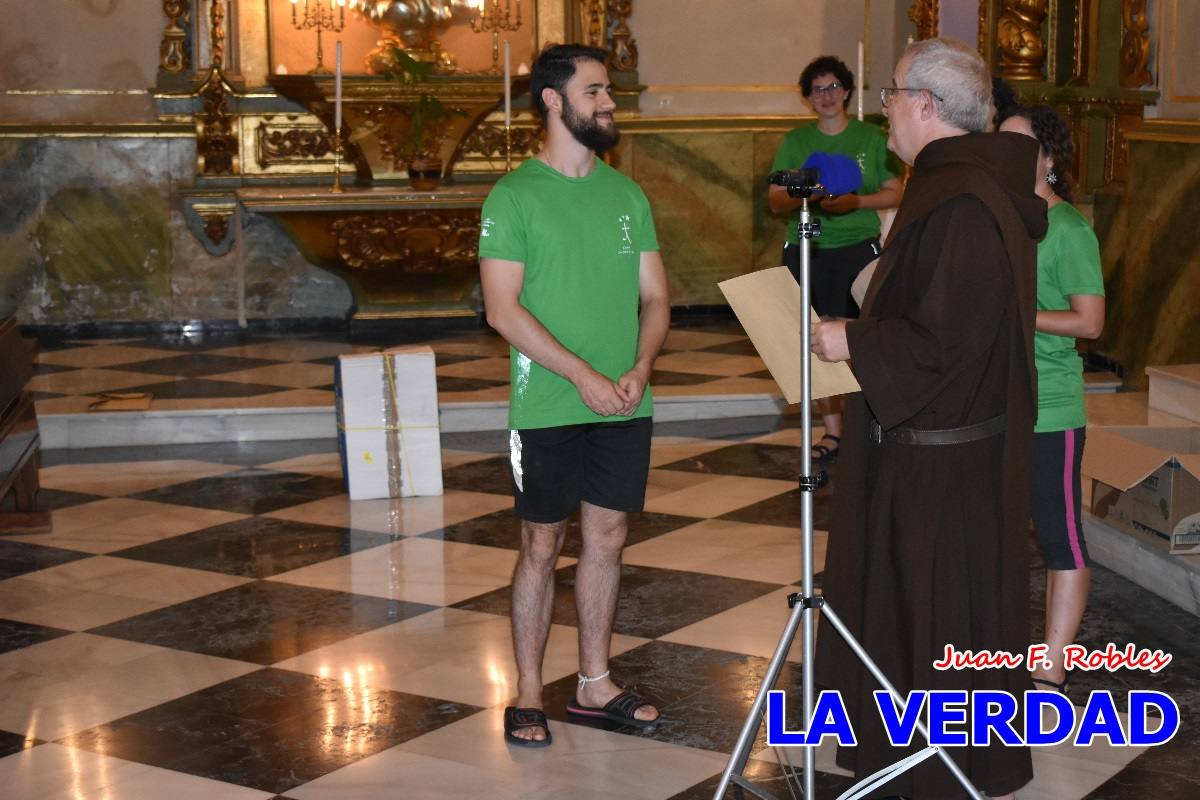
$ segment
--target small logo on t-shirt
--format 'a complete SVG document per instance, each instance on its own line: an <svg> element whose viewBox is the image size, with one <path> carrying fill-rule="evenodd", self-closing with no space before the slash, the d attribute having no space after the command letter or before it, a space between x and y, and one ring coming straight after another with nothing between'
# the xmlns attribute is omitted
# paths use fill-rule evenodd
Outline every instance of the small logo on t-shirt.
<svg viewBox="0 0 1200 800"><path fill-rule="evenodd" d="M481 225L480 234L481 238L486 238L490 236L491 227L495 224L493 218L488 217L481 220Z"/></svg>
<svg viewBox="0 0 1200 800"><path fill-rule="evenodd" d="M861 172L865 175L866 173L866 164L867 154L864 152L860 152L855 156L855 160L856 160Z"/></svg>
<svg viewBox="0 0 1200 800"><path fill-rule="evenodd" d="M630 215L625 214L618 217L618 222L621 233L621 243L618 251L618 255L630 254L634 252L631 238Z"/></svg>

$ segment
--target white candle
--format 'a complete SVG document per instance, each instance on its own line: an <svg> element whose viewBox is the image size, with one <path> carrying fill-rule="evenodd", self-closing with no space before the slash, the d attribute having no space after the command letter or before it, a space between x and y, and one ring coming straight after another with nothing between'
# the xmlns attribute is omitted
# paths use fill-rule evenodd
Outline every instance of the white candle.
<svg viewBox="0 0 1200 800"><path fill-rule="evenodd" d="M511 126L511 77L510 54L510 44L508 40L505 40L504 45L504 122L505 126Z"/></svg>
<svg viewBox="0 0 1200 800"><path fill-rule="evenodd" d="M335 69L335 124L334 129L335 135L340 134L342 123L342 43L340 40L336 42Z"/></svg>
<svg viewBox="0 0 1200 800"><path fill-rule="evenodd" d="M865 84L864 67L864 42L859 39L857 51L857 81L859 85L857 95L857 117L860 122L864 117L863 99L864 93L863 89Z"/></svg>

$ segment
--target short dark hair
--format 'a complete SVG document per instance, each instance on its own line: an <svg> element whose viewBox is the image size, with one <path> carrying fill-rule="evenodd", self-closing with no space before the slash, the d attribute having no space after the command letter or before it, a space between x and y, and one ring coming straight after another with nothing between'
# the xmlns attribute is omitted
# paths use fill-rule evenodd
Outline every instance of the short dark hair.
<svg viewBox="0 0 1200 800"><path fill-rule="evenodd" d="M1021 117L1028 121L1042 152L1051 158L1053 171L1057 179L1053 186L1055 193L1068 202L1072 201L1072 190L1071 171L1074 160L1074 148L1069 127L1062 117L1054 108L1045 105L1029 106L1020 106L1013 110L1009 117Z"/></svg>
<svg viewBox="0 0 1200 800"><path fill-rule="evenodd" d="M545 47L539 54L533 64L530 77L530 91L533 104L544 124L548 111L541 94L545 88L551 88L562 95L566 84L575 73L577 60L590 60L606 65L608 54L604 49L577 44L552 44Z"/></svg>
<svg viewBox="0 0 1200 800"><path fill-rule="evenodd" d="M848 109L851 98L856 87L854 76L844 62L833 56L820 56L812 61L805 67L800 76L799 81L802 91L802 95L806 98L810 97L814 80L824 74L833 74L846 92L843 107Z"/></svg>
<svg viewBox="0 0 1200 800"><path fill-rule="evenodd" d="M996 129L1005 119L1009 118L1020 105L1020 98L1017 92L1004 78L997 76L992 76L992 100L995 111L992 123Z"/></svg>

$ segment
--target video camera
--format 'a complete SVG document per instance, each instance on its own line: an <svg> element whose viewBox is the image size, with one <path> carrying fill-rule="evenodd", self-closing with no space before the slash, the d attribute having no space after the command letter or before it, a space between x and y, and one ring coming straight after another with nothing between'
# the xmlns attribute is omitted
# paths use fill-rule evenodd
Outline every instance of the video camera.
<svg viewBox="0 0 1200 800"><path fill-rule="evenodd" d="M825 187L821 185L819 170L813 166L772 172L768 177L769 185L784 186L788 194L791 198L811 197L815 194L826 194Z"/></svg>

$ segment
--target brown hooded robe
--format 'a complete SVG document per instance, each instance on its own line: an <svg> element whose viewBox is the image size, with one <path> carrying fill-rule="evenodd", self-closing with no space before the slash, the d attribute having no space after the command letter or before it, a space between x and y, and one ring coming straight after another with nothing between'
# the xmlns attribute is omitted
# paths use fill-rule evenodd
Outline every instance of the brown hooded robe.
<svg viewBox="0 0 1200 800"><path fill-rule="evenodd" d="M852 366L863 390L849 398L823 585L823 596L902 694L914 689L1000 689L1018 695L1032 687L1027 669L939 672L930 666L950 643L960 649L1024 652L1029 642L1029 478L1036 385L1032 348L1035 311L1036 241L1046 230L1046 205L1033 192L1037 144L1031 137L1003 133L954 136L933 141L920 152L876 273L868 290L861 318L846 324ZM817 682L841 691L858 739L857 748L840 748L838 761L862 778L925 745L918 734L912 748L893 748L887 740L871 693L879 688L832 627L822 621L817 656ZM949 749L976 786L992 796L1014 791L1033 777L1028 749L999 746ZM972 443L936 446L870 442L869 425L873 415L884 428L948 429L980 422L1007 413L1005 434ZM939 758L933 757L873 793L933 800L963 796L963 790Z"/></svg>

